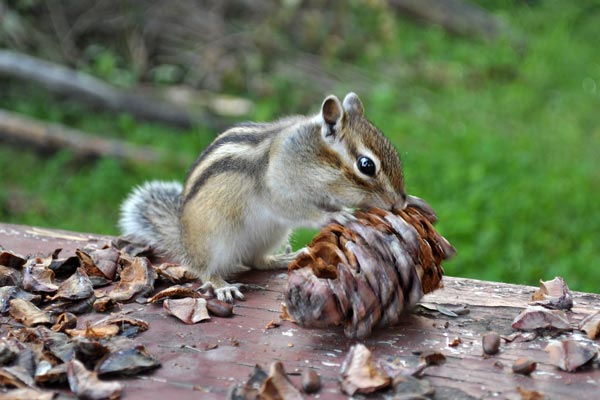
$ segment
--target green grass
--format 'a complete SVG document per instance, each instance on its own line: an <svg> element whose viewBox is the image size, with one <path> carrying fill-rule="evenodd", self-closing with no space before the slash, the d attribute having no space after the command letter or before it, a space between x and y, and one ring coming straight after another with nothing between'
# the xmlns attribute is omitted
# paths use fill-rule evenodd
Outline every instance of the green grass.
<svg viewBox="0 0 600 400"><path fill-rule="evenodd" d="M494 1L492 10L514 28L516 38L489 43L450 36L438 28L397 21L386 31L387 39L373 45L352 63L377 80L371 89L360 93L368 117L392 139L403 159L408 191L426 199L441 217L437 228L456 246L459 255L446 265L447 274L527 284L562 275L574 290L598 291L600 279L600 167L600 54L598 45L600 8L555 1L537 2L534 8L523 2ZM3 146L0 150L1 183L0 198L0 221L115 234L119 203L131 187L147 179L182 179L186 170L171 161L148 169L106 160L81 164L66 153L43 157ZM0 106L90 131L161 147L177 158L190 162L214 134L199 128L178 134L163 126L139 123L126 116L117 117L89 112L78 106L55 102L32 90L0 97ZM291 111L300 113L316 111L322 97L315 97L312 109L295 108L293 99L303 98L302 85L282 77L273 77L273 96L256 100L255 118L270 119ZM342 95L353 88L352 81L323 91ZM311 234L304 231L295 243L302 244ZM335 57L327 62L335 69ZM369 22L376 25L376 15Z"/></svg>

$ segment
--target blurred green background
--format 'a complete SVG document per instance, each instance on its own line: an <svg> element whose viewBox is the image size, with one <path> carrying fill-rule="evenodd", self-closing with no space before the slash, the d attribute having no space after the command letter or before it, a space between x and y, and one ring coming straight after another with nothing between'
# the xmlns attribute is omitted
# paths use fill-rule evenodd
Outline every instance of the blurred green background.
<svg viewBox="0 0 600 400"><path fill-rule="evenodd" d="M456 258L444 266L449 275L536 285L537 280L563 276L572 289L598 292L600 281L600 23L600 4L596 1L478 1L503 30L492 38L476 34L453 34L437 25L406 17L389 2L373 0L339 2L317 1L233 2L169 2L171 28L160 27L151 35L145 19L152 20L152 1L54 2L23 0L0 5L4 10L0 45L79 69L127 90L146 85L166 89L175 85L248 99L253 105L248 113L224 120L268 120L292 113L315 113L325 95L356 91L364 103L367 116L390 137L402 156L408 192L424 198L438 211L438 228L458 250ZM77 100L51 95L36 85L0 76L0 108L104 136L162 149L164 159L150 166L112 159L80 160L67 150L42 154L27 147L0 143L0 221L115 235L119 204L133 186L149 179L182 179L195 156L218 134L214 127L199 125L182 130L163 124L138 121L126 113L114 114L89 107ZM297 247L310 238L312 232L303 231L293 237ZM29 27L44 38L21 32ZM190 18L210 18L195 26ZM186 3L195 3L195 10L186 9Z"/></svg>

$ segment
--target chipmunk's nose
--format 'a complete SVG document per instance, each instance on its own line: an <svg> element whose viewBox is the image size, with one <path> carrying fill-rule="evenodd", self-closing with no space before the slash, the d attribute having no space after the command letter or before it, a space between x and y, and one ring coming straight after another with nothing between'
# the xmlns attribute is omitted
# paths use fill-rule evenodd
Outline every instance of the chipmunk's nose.
<svg viewBox="0 0 600 400"><path fill-rule="evenodd" d="M402 193L396 201L392 206L392 210L393 212L397 212L402 210L406 208L407 204L407 197L406 193Z"/></svg>

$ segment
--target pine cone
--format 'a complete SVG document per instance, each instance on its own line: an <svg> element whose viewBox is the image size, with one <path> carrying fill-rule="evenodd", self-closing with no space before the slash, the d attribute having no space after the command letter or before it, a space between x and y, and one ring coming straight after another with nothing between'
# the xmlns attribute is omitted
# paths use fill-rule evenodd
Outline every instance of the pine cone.
<svg viewBox="0 0 600 400"><path fill-rule="evenodd" d="M438 219L426 201L410 195L408 206L395 214L378 208L342 215L320 231L307 248L307 252L300 254L289 266L285 300L289 314L302 326L321 327L344 324L344 331L347 337L365 337L377 326L389 326L397 323L403 311L412 308L424 294L441 287L443 271L441 262L453 255L455 251L448 241L437 232L432 224Z"/></svg>

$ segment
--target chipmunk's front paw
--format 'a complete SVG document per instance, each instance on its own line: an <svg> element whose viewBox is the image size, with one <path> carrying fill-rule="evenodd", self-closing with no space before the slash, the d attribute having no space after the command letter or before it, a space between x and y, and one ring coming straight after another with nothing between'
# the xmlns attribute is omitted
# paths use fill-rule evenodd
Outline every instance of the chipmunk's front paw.
<svg viewBox="0 0 600 400"><path fill-rule="evenodd" d="M214 284L212 281L209 281L200 286L200 291L207 293L212 296L216 296L218 300L224 301L229 303L233 303L234 299L241 300L245 300L245 298L241 291L242 284L229 284L223 280L223 285Z"/></svg>
<svg viewBox="0 0 600 400"><path fill-rule="evenodd" d="M234 285L226 286L215 290L216 295L219 300L228 302L229 303L234 303L234 298L241 301L246 300L240 289L242 284L236 284Z"/></svg>

